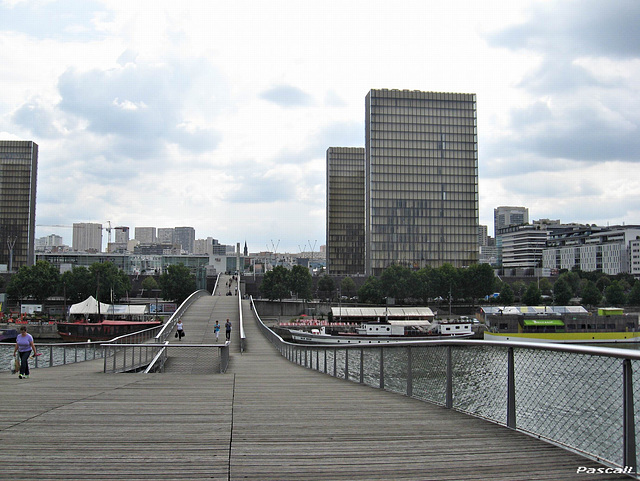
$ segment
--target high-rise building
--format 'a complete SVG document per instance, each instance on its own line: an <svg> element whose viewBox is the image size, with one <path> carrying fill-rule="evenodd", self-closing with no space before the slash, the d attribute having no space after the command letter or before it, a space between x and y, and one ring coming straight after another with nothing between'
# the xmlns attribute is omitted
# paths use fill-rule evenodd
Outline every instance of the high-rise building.
<svg viewBox="0 0 640 481"><path fill-rule="evenodd" d="M494 235L497 235L498 229L515 225L527 224L529 221L529 215L528 208L524 207L501 206L494 209Z"/></svg>
<svg viewBox="0 0 640 481"><path fill-rule="evenodd" d="M38 157L38 145L31 141L0 141L0 264L11 270L16 270L25 265L33 265L35 261L35 224L36 202L36 188Z"/></svg>
<svg viewBox="0 0 640 481"><path fill-rule="evenodd" d="M478 228L478 246L487 246L488 244L488 227L485 225L479 225Z"/></svg>
<svg viewBox="0 0 640 481"><path fill-rule="evenodd" d="M183 251L189 253L193 253L194 249L195 235L195 229L192 227L174 227L174 244L181 245Z"/></svg>
<svg viewBox="0 0 640 481"><path fill-rule="evenodd" d="M158 228L157 233L157 243L165 245L174 245L174 228Z"/></svg>
<svg viewBox="0 0 640 481"><path fill-rule="evenodd" d="M504 206L500 206L494 209L494 233L498 258L498 265L502 265L502 244L503 244L501 232L508 227L528 224L529 220L529 215L528 208L524 207Z"/></svg>
<svg viewBox="0 0 640 481"><path fill-rule="evenodd" d="M389 265L399 264L412 268L427 266L437 267L449 262L455 267L462 267L478 261L478 176L476 106L475 94L388 90L371 90L366 97L365 138L365 269L367 274L378 275Z"/></svg>
<svg viewBox="0 0 640 481"><path fill-rule="evenodd" d="M326 154L326 174L327 178L326 205L326 241L328 246L327 261L327 270L331 275L350 274L364 274L364 240L365 202L364 189L365 185L364 168L365 153L363 148L330 147Z"/></svg>
<svg viewBox="0 0 640 481"><path fill-rule="evenodd" d="M142 244L151 244L156 243L156 227L135 227L135 239Z"/></svg>
<svg viewBox="0 0 640 481"><path fill-rule="evenodd" d="M119 244L127 244L129 240L130 231L129 227L123 226L118 226L114 228L115 234L115 242Z"/></svg>
<svg viewBox="0 0 640 481"><path fill-rule="evenodd" d="M102 225L97 223L73 223L73 232L72 247L73 251L96 253L101 252L102 248Z"/></svg>

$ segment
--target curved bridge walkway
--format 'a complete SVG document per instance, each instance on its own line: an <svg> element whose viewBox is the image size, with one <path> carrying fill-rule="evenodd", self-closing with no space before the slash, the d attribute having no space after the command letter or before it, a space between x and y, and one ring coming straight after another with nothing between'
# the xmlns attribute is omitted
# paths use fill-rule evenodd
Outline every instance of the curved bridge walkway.
<svg viewBox="0 0 640 481"><path fill-rule="evenodd" d="M242 355L239 351L237 296L215 296L198 300L185 319L185 331L190 342L214 342L211 319L230 317L234 326L229 370L224 374L203 372L182 359L174 361L175 372L160 374L102 374L102 360L34 370L29 381L5 374L0 375L0 440L3 477L14 480L159 480L211 479L216 480L520 480L593 480L595 475L575 474L579 466L598 468L599 464L509 429L433 405L331 377L289 363L261 336L247 301L242 302L248 348ZM598 479L629 479L623 475L600 475Z"/></svg>

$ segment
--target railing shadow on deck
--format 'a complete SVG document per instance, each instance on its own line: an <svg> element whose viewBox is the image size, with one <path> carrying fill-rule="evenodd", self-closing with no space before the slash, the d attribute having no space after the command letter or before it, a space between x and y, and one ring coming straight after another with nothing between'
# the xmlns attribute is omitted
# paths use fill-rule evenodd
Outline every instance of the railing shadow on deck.
<svg viewBox="0 0 640 481"><path fill-rule="evenodd" d="M405 395L488 420L547 441L617 469L625 469L625 474L636 473L636 436L639 405L634 400L638 398L640 352L624 349L560 344L466 340L411 341L390 344L340 345L295 344L285 341L262 322L251 298L251 304L260 329L284 357L294 363L332 376Z"/></svg>

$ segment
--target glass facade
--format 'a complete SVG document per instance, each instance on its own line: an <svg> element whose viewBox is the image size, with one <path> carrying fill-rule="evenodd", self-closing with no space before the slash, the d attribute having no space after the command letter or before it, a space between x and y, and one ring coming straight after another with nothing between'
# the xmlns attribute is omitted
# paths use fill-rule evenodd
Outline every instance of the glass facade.
<svg viewBox="0 0 640 481"><path fill-rule="evenodd" d="M326 211L327 215L327 270L331 275L350 274L364 274L364 222L365 218L364 207L364 161L365 157L364 148L331 147L327 151L326 157L327 193Z"/></svg>
<svg viewBox="0 0 640 481"><path fill-rule="evenodd" d="M38 145L31 141L0 141L0 264L6 265L8 269L16 270L23 266L34 264L36 195L36 188L38 153Z"/></svg>
<svg viewBox="0 0 640 481"><path fill-rule="evenodd" d="M368 275L378 275L389 265L400 264L410 268L437 267L447 263L460 268L477 262L478 206L477 130L475 94L447 93L389 90L371 90L366 98L365 179L365 270Z"/></svg>

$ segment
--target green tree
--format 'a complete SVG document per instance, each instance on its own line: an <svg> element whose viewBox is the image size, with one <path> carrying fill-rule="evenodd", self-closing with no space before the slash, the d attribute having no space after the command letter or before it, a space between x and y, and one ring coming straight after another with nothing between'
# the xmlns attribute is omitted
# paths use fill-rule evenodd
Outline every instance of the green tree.
<svg viewBox="0 0 640 481"><path fill-rule="evenodd" d="M351 298L356 294L356 285L354 281L351 277L345 277L341 282L340 286L341 294Z"/></svg>
<svg viewBox="0 0 640 481"><path fill-rule="evenodd" d="M333 293L335 290L335 283L332 278L325 274L319 279L318 284L318 291L324 294L323 298L328 299L333 298Z"/></svg>
<svg viewBox="0 0 640 481"><path fill-rule="evenodd" d="M609 277L605 275L602 276L597 279L596 283L596 287L600 290L601 294L605 292L607 287L611 284L611 281Z"/></svg>
<svg viewBox="0 0 640 481"><path fill-rule="evenodd" d="M383 297L380 285L380 281L374 276L370 276L360 288L358 291L358 297L360 302L375 304L379 304L382 303Z"/></svg>
<svg viewBox="0 0 640 481"><path fill-rule="evenodd" d="M428 266L413 272L411 284L413 286L411 296L416 299L420 299L424 304L428 304L429 300L432 296L431 275L432 268Z"/></svg>
<svg viewBox="0 0 640 481"><path fill-rule="evenodd" d="M311 300L312 296L312 277L308 268L300 265L295 265L289 273L289 288L292 292L296 293L299 299Z"/></svg>
<svg viewBox="0 0 640 481"><path fill-rule="evenodd" d="M144 292L146 292L148 298L153 291L158 289L158 283L153 276L146 276L141 285L142 288Z"/></svg>
<svg viewBox="0 0 640 481"><path fill-rule="evenodd" d="M444 299L449 299L450 293L455 299L458 292L458 279L459 277L458 270L454 268L451 264L445 263L444 265L431 271L431 284L433 291L433 295L436 297L441 297Z"/></svg>
<svg viewBox="0 0 640 481"><path fill-rule="evenodd" d="M283 266L276 266L272 270L265 273L260 288L261 293L267 298L271 300L279 300L290 297L290 292L289 271Z"/></svg>
<svg viewBox="0 0 640 481"><path fill-rule="evenodd" d="M95 296L94 284L91 273L89 271L85 266L75 266L69 271L64 272L61 276L61 281L63 293L67 300L73 303L77 303L86 299L90 296Z"/></svg>
<svg viewBox="0 0 640 481"><path fill-rule="evenodd" d="M159 277L159 284L162 291L162 296L164 299L171 300L181 305L196 289L196 282L195 277L185 265L181 264L167 266L166 272Z"/></svg>
<svg viewBox="0 0 640 481"><path fill-rule="evenodd" d="M580 277L577 271L570 271L564 273L559 276L558 280L563 279L567 284L569 288L572 295L576 295L579 293L580 283Z"/></svg>
<svg viewBox="0 0 640 481"><path fill-rule="evenodd" d="M640 306L640 281L635 281L635 282L632 287L627 300L627 304L629 305L636 306Z"/></svg>
<svg viewBox="0 0 640 481"><path fill-rule="evenodd" d="M568 305L570 300L574 296L570 285L568 281L564 276L560 276L556 281L553 287L554 301L555 305L563 306Z"/></svg>
<svg viewBox="0 0 640 481"><path fill-rule="evenodd" d="M131 289L131 283L129 278L124 271L111 262L102 262L89 265L89 271L91 276L92 286L95 286L96 299L105 303L114 303L125 297ZM190 293L195 290L195 279L194 282L194 288Z"/></svg>
<svg viewBox="0 0 640 481"><path fill-rule="evenodd" d="M621 306L625 304L625 296L624 291L622 287L619 282L614 280L605 290L605 295L607 303L611 306Z"/></svg>
<svg viewBox="0 0 640 481"><path fill-rule="evenodd" d="M473 299L474 304L476 299L484 297L493 293L495 288L495 282L496 280L493 268L488 264L474 264L464 269L460 269L458 277L461 289L460 296Z"/></svg>
<svg viewBox="0 0 640 481"><path fill-rule="evenodd" d="M539 288L541 292L542 295L552 295L553 291L553 286L548 278L541 278L539 282Z"/></svg>
<svg viewBox="0 0 640 481"><path fill-rule="evenodd" d="M500 294L498 300L499 303L505 306L508 306L514 303L514 294L512 289L508 283L503 283L502 289L500 290Z"/></svg>
<svg viewBox="0 0 640 481"><path fill-rule="evenodd" d="M602 299L602 295L601 291L597 288L595 282L588 280L582 285L581 291L582 303L588 306L595 306L599 304Z"/></svg>
<svg viewBox="0 0 640 481"><path fill-rule="evenodd" d="M528 286L522 298L522 302L527 305L539 305L541 302L541 294L535 282L531 282Z"/></svg>
<svg viewBox="0 0 640 481"><path fill-rule="evenodd" d="M511 286L512 289L516 300L521 299L525 292L527 288L527 285L522 281L515 281Z"/></svg>
<svg viewBox="0 0 640 481"><path fill-rule="evenodd" d="M390 297L395 298L397 302L402 303L406 298L410 296L412 288L412 275L410 270L406 267L395 264L384 269L381 275L380 282L383 297Z"/></svg>
<svg viewBox="0 0 640 481"><path fill-rule="evenodd" d="M60 279L59 271L57 268L46 261L38 261L32 266L22 266L17 273L12 276L7 288L7 292L10 297L20 299L31 298L41 303L57 292Z"/></svg>

